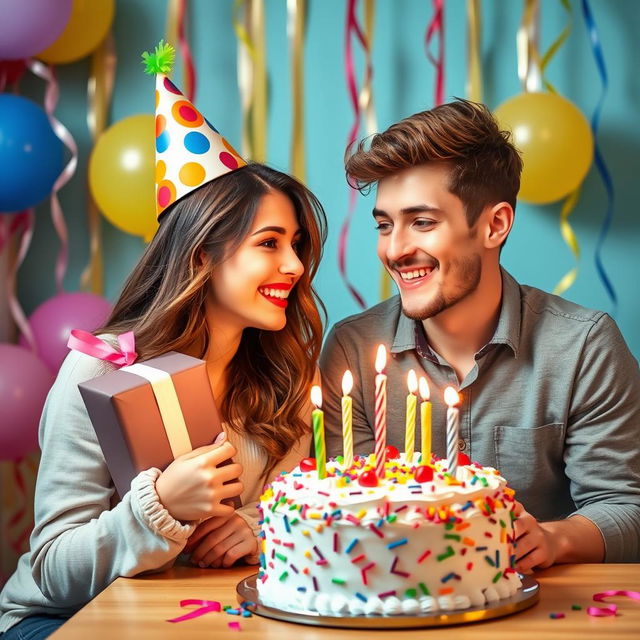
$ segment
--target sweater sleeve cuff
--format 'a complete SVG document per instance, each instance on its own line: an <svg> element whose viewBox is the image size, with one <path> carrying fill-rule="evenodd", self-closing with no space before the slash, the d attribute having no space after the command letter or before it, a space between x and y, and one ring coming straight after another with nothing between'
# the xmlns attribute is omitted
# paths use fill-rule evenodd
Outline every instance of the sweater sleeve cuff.
<svg viewBox="0 0 640 640"><path fill-rule="evenodd" d="M640 557L640 508L634 505L624 504L590 504L580 508L570 515L580 515L588 519L596 525L601 532L605 545L605 562L611 563L630 562L637 562Z"/></svg>
<svg viewBox="0 0 640 640"><path fill-rule="evenodd" d="M247 523L257 540L259 550L261 540L259 537L260 530L259 519L257 508L257 502L252 502L236 510L236 514L242 518ZM248 564L259 564L259 553L245 556L244 561Z"/></svg>
<svg viewBox="0 0 640 640"><path fill-rule="evenodd" d="M152 468L140 472L131 482L131 500L133 509L141 520L156 534L176 542L185 542L195 529L197 523L188 523L184 524L172 517L160 501L155 484L162 471L156 468Z"/></svg>

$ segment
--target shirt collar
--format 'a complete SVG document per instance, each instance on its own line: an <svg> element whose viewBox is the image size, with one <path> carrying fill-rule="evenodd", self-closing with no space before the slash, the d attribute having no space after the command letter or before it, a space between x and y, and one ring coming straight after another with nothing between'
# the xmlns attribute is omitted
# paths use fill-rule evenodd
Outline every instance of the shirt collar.
<svg viewBox="0 0 640 640"><path fill-rule="evenodd" d="M504 344L510 347L517 358L521 324L521 294L519 285L507 271L501 268L502 282L502 304L497 328L491 340L477 353L479 357L498 344ZM438 362L438 358L429 346L422 322L408 318L401 310L398 321L395 336L391 349L391 353L399 353L410 350L416 350L421 357Z"/></svg>

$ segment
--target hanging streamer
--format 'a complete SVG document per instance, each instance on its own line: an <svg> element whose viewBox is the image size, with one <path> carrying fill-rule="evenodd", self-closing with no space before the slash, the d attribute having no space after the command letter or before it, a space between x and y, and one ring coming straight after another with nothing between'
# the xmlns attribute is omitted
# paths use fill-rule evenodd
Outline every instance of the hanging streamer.
<svg viewBox="0 0 640 640"><path fill-rule="evenodd" d="M467 0L467 78L466 89L467 97L472 101L481 103L483 99L481 58L481 23L480 0Z"/></svg>
<svg viewBox="0 0 640 640"><path fill-rule="evenodd" d="M357 0L348 0L345 28L345 73L349 97L354 113L354 121L348 135L347 148L349 148L356 142L362 119L361 101L361 95L358 91L355 73L355 65L352 40L355 36L365 52L365 72L364 85L370 84L372 80L371 57L366 55L369 44L357 19ZM356 206L356 189L349 186L349 203L348 210L340 230L338 245L338 265L341 276L345 285L354 299L361 308L367 308L363 297L350 281L347 274L346 263L349 230Z"/></svg>
<svg viewBox="0 0 640 640"><path fill-rule="evenodd" d="M287 30L289 42L290 66L292 93L292 111L293 115L292 122L290 162L291 170L299 181L306 183L305 150L303 99L304 93L304 55L306 4L306 0L287 0Z"/></svg>
<svg viewBox="0 0 640 640"><path fill-rule="evenodd" d="M113 35L111 30L97 49L92 53L87 90L88 109L87 114L87 125L94 145L102 132L106 129L107 125L112 96L117 62ZM87 214L89 237L89 260L80 277L80 286L82 290L92 292L99 295L103 293L103 257L100 218L100 212L91 194L91 190L87 188Z"/></svg>
<svg viewBox="0 0 640 640"><path fill-rule="evenodd" d="M267 93L265 25L263 0L234 0L233 25L238 41L238 80L242 110L242 156L258 162L265 162L267 154Z"/></svg>
<svg viewBox="0 0 640 640"><path fill-rule="evenodd" d="M432 18L427 28L425 36L425 45L426 55L430 62L434 65L436 73L434 96L434 105L436 106L444 103L444 17L443 0L432 0L433 12ZM437 57L431 53L430 48L432 39L437 36L438 38L438 50Z"/></svg>
<svg viewBox="0 0 640 640"><path fill-rule="evenodd" d="M16 290L17 271L23 262L29 249L33 235L34 221L34 208L13 215L8 231L8 235L4 240L7 245L11 242L13 236L20 236L18 243L18 249L15 256L9 255L6 278L8 297L8 307L15 324L33 352L37 354L37 346L30 326L18 300Z"/></svg>
<svg viewBox="0 0 640 640"><path fill-rule="evenodd" d="M544 86L549 92L558 93L552 84L544 78L544 71L571 32L571 8L567 0L560 0L569 17L569 22L541 58L538 47L538 36L539 4L538 0L525 0L525 5L522 21L517 35L518 73L521 84L525 92L539 92ZM578 275L581 252L577 237L569 222L569 218L579 199L581 190L579 186L575 191L568 195L563 204L559 217L560 232L565 242L571 251L574 258L575 264L560 280L553 289L553 294L560 295L573 285Z"/></svg>
<svg viewBox="0 0 640 640"><path fill-rule="evenodd" d="M53 186L50 200L52 221L60 242L60 246L55 268L55 279L58 293L62 293L68 260L68 233L63 211L58 198L58 192L73 176L77 167L78 157L78 152L76 143L70 132L54 115L59 96L59 87L52 68L37 60L29 60L27 66L34 74L46 82L46 87L44 101L44 107L55 134L71 153L70 159L56 180Z"/></svg>
<svg viewBox="0 0 640 640"><path fill-rule="evenodd" d="M569 217L572 213L579 200L581 189L581 184L571 193L567 197L563 203L559 217L559 222L561 234L565 242L571 251L574 259L574 266L558 281L553 290L554 295L561 295L573 285L578 275L581 252L577 236L569 222ZM567 24L556 39L552 43L539 61L540 76L543 85L549 92L557 94L557 90L544 76L545 70L552 59L571 33L572 25L572 10L568 0L559 0L567 14L568 18Z"/></svg>
<svg viewBox="0 0 640 640"><path fill-rule="evenodd" d="M598 30L588 0L582 0L583 15L589 34L592 50L601 81L602 87L601 94L591 119L591 126L594 138L594 146L596 166L604 183L607 195L607 210L596 245L595 256L596 269L613 304L613 314L617 311L618 298L615 290L605 270L602 258L602 250L612 222L614 213L614 188L612 179L596 139L603 105L608 90L608 76Z"/></svg>
<svg viewBox="0 0 640 640"><path fill-rule="evenodd" d="M196 74L190 47L186 34L185 20L188 9L187 0L169 0L167 10L166 41L181 53L183 61L183 80L182 85L184 89L184 93L189 101L193 102L195 98L196 88Z"/></svg>

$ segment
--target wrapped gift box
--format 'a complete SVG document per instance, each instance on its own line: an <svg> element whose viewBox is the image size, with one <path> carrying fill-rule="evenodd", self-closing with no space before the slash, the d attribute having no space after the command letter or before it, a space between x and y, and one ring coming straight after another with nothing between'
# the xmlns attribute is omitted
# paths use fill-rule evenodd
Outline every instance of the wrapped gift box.
<svg viewBox="0 0 640 640"><path fill-rule="evenodd" d="M205 361L175 352L171 352L143 362L133 364L80 384L79 388L119 496L129 491L131 480L142 470L154 467L164 470L175 458L193 449L212 443L223 428L210 386ZM239 497L233 500L234 509L240 506Z"/></svg>

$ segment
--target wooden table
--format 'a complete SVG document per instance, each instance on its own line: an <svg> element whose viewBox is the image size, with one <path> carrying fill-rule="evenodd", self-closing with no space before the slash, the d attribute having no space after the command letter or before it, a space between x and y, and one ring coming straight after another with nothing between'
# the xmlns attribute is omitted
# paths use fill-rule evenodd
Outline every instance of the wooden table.
<svg viewBox="0 0 640 640"><path fill-rule="evenodd" d="M592 638L640 638L640 602L623 597L611 598L609 602L618 604L618 616L597 618L587 615L586 606L599 605L591 600L594 593L611 589L640 590L640 564L587 564L557 566L535 574L541 586L540 602L530 609L504 618L461 626L424 629L375 631L322 628L277 621L259 617L243 618L223 613L211 613L180 623L170 623L165 620L185 614L190 609L181 609L178 602L183 599L219 600L223 605L237 605L235 587L240 579L254 572L254 568L245 567L226 570L207 570L188 567L176 567L164 573L130 579L120 578L76 614L53 635L54 640L75 639L81 640L109 638L144 640L200 638L236 638L240 640L337 640L343 638L354 640L389 637L411 640L424 637L478 640L540 640L544 638L566 640ZM228 622L240 621L241 632L229 629ZM550 619L549 613L565 612L565 619ZM582 605L582 610L576 612L570 608L574 604Z"/></svg>

